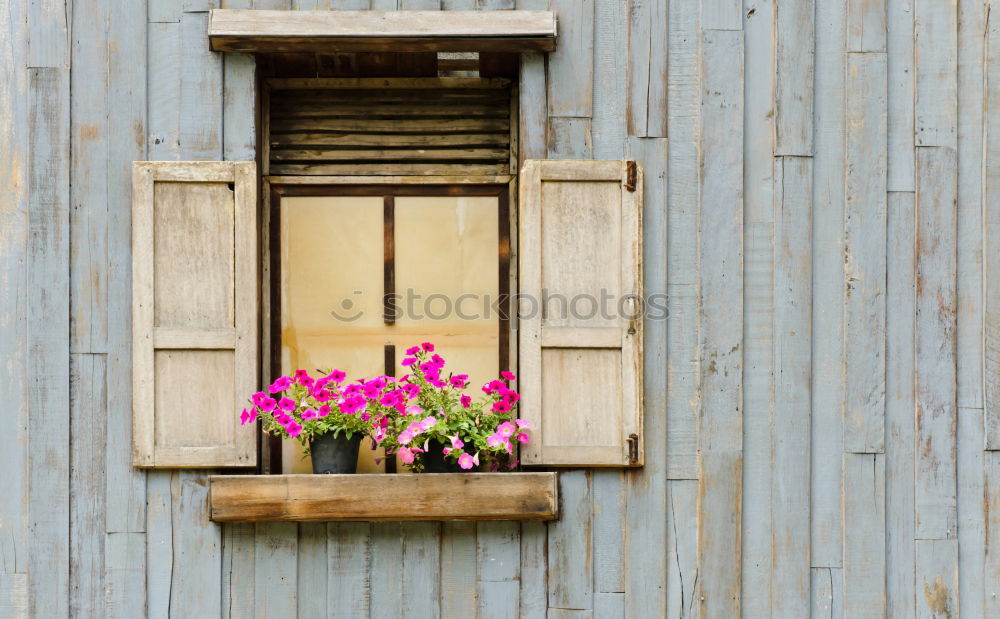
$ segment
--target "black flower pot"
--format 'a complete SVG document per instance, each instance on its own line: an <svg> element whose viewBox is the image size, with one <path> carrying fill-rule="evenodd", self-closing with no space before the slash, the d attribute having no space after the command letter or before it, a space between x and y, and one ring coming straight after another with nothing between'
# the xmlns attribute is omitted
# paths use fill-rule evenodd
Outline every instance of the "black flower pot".
<svg viewBox="0 0 1000 619"><path fill-rule="evenodd" d="M314 474L352 474L356 473L359 449L363 437L361 433L355 433L348 439L345 433L341 433L335 437L333 433L327 433L310 440L310 450Z"/></svg>
<svg viewBox="0 0 1000 619"><path fill-rule="evenodd" d="M458 473L470 471L474 469L462 469L456 460L451 458L446 457L443 453L443 448L451 444L445 445L432 439L429 443L427 452L423 454L424 466L424 472L429 473Z"/></svg>

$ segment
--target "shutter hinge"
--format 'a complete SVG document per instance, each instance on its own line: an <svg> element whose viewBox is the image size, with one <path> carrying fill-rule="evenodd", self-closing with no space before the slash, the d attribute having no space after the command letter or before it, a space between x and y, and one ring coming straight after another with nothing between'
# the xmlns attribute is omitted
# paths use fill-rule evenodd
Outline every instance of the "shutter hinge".
<svg viewBox="0 0 1000 619"><path fill-rule="evenodd" d="M628 464L632 465L638 463L638 435L634 433L629 435L627 439L628 459Z"/></svg>
<svg viewBox="0 0 1000 619"><path fill-rule="evenodd" d="M635 160L628 160L626 163L626 178L624 186L627 191L632 192L636 191L637 175L637 164Z"/></svg>

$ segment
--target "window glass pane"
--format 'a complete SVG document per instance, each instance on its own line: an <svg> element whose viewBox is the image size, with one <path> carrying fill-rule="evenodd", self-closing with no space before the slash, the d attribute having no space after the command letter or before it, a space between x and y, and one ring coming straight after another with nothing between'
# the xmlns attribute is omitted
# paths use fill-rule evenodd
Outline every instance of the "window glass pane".
<svg viewBox="0 0 1000 619"><path fill-rule="evenodd" d="M384 345L395 344L398 364L407 346L433 340L448 363L445 369L470 375L472 391L499 373L499 318L492 307L499 294L498 198L494 197L395 197L395 239L396 291L400 296L400 315L394 325L384 325L382 307L383 281L383 197L283 197L280 212L281 371L338 367L354 378L384 373ZM311 472L311 462L303 459L297 442L284 441L283 457L284 473ZM358 472L373 472L382 469L373 462L381 454L362 449Z"/></svg>

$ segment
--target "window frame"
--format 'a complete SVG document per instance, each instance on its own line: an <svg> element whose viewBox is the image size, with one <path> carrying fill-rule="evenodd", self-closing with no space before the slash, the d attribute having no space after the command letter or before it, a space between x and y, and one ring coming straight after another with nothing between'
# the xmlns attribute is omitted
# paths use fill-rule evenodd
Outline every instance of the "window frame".
<svg viewBox="0 0 1000 619"><path fill-rule="evenodd" d="M280 310L280 288L274 285L280 278L280 204L282 197L305 196L481 196L498 198L499 240L499 290L507 316L501 314L499 324L500 352L499 367L517 370L517 339L512 332L516 329L516 318L511 301L516 298L518 290L517 257L517 177L512 175L458 177L436 176L391 176L337 177L315 176L294 177L284 176L264 176L261 195L260 282L261 287L260 366L264 382L281 373ZM282 474L282 438L261 433L259 471L263 474Z"/></svg>

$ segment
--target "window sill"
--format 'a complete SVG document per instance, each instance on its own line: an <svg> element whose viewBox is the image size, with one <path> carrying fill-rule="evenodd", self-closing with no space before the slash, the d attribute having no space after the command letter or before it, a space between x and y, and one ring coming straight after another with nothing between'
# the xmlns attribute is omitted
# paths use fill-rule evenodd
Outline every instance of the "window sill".
<svg viewBox="0 0 1000 619"><path fill-rule="evenodd" d="M449 520L554 520L558 517L557 474L552 472L536 473L475 473L400 475L396 474L320 475L219 475L210 477L211 520L219 522L296 521L422 521Z"/></svg>

